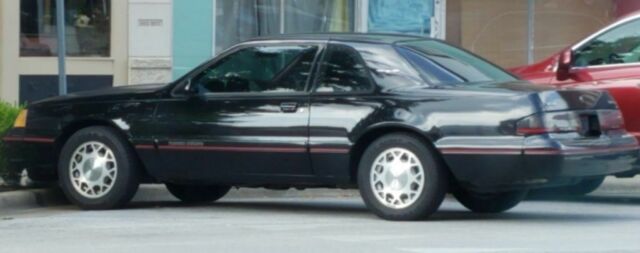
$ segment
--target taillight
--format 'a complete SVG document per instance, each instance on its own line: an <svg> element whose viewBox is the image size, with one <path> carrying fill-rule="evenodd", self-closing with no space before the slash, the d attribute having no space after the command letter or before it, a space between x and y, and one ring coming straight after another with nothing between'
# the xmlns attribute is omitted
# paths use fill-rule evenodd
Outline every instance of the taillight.
<svg viewBox="0 0 640 253"><path fill-rule="evenodd" d="M617 110L599 110L595 112L568 111L562 112L542 113L533 115L518 121L516 126L518 135L535 135L551 133L559 133L576 132L586 136L595 136L599 135L601 131L619 130L624 128L624 121L621 112Z"/></svg>
<svg viewBox="0 0 640 253"><path fill-rule="evenodd" d="M517 135L534 135L550 133L579 132L582 128L579 114L575 112L570 111L568 112L560 112L536 114L520 120L517 124Z"/></svg>
<svg viewBox="0 0 640 253"><path fill-rule="evenodd" d="M600 110L602 111L598 111L598 116L600 124L601 130L603 131L624 129L625 127L624 120L622 114L619 110Z"/></svg>
<svg viewBox="0 0 640 253"><path fill-rule="evenodd" d="M548 132L542 121L542 117L539 115L532 115L517 122L517 134L520 135L532 135L543 134Z"/></svg>

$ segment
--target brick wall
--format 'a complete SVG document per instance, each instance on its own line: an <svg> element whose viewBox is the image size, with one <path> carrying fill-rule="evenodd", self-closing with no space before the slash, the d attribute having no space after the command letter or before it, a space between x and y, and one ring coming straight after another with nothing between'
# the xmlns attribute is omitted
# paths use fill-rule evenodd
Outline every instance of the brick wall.
<svg viewBox="0 0 640 253"><path fill-rule="evenodd" d="M448 7L453 6L447 11L448 18L447 33L456 35L450 41L489 59L504 67L513 67L527 64L528 0L449 0ZM536 61L543 59L597 30L610 22L615 18L616 0L535 0L535 45L534 56Z"/></svg>

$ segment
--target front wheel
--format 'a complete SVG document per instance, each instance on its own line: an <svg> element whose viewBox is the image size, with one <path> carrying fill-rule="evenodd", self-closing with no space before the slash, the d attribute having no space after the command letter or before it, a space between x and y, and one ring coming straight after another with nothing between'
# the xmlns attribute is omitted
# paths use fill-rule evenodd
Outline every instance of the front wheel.
<svg viewBox="0 0 640 253"><path fill-rule="evenodd" d="M111 209L121 207L130 201L138 189L139 183L139 164L134 152L125 140L114 129L106 127L90 127L81 130L71 136L62 149L58 166L59 181L65 195L73 202L84 209Z"/></svg>
<svg viewBox="0 0 640 253"><path fill-rule="evenodd" d="M367 207L380 217L389 220L416 220L428 217L436 211L444 200L448 183L445 170L425 143L417 137L407 134L391 134L380 138L372 143L366 150L361 159L358 172L358 183L361 195Z"/></svg>
<svg viewBox="0 0 640 253"><path fill-rule="evenodd" d="M527 196L527 191L514 191L498 193L478 193L459 188L454 191L453 194L458 201L469 210L478 213L499 213L511 209L521 202Z"/></svg>
<svg viewBox="0 0 640 253"><path fill-rule="evenodd" d="M192 204L197 203L204 203L213 202L221 198L227 194L232 187L226 186L200 186L180 185L176 184L166 183L165 185L169 192L174 196L183 202Z"/></svg>

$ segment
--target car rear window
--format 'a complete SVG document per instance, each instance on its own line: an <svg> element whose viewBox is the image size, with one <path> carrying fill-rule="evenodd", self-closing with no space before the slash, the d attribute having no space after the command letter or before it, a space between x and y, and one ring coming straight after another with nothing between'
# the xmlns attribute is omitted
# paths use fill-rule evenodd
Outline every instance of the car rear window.
<svg viewBox="0 0 640 253"><path fill-rule="evenodd" d="M516 78L500 68L466 51L436 40L418 40L398 43L398 50L408 61L412 63L430 83L443 85L447 85L469 83L494 82L504 82L517 80Z"/></svg>

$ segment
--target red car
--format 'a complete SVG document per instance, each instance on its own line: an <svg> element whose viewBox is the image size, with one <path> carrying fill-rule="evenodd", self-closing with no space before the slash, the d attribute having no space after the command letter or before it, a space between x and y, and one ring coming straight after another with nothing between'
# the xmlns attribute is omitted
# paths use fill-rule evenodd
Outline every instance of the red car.
<svg viewBox="0 0 640 253"><path fill-rule="evenodd" d="M628 132L640 140L640 12L636 12L622 18L601 30L591 35L572 46L540 62L527 66L511 69L511 72L523 79L539 84L553 85L562 88L569 87L574 88L607 90L615 99L623 114L625 126ZM573 193L580 194L586 193L596 189L605 178L595 178L586 181L572 189ZM639 170L633 173L619 176L634 176Z"/></svg>

